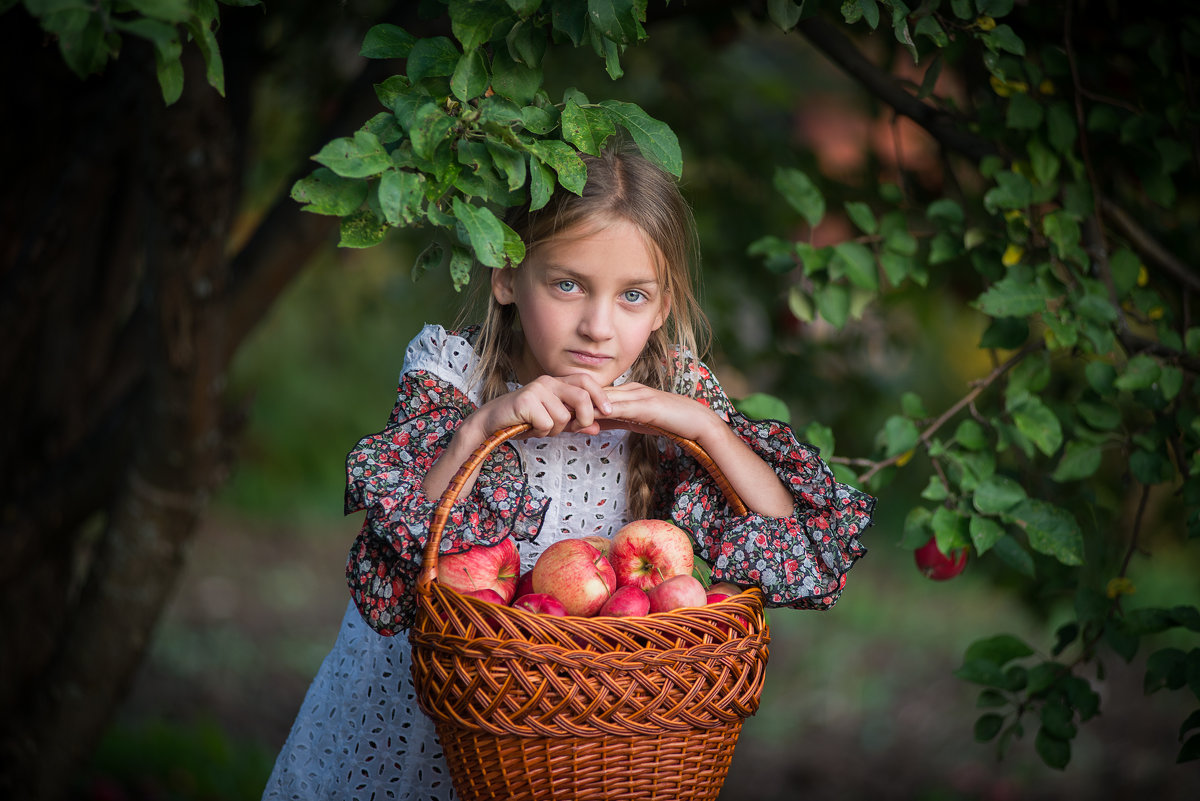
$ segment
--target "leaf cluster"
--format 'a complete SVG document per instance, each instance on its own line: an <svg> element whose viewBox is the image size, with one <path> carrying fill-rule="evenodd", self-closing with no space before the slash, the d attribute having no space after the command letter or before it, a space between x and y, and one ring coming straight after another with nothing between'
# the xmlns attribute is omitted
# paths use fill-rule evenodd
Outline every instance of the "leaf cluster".
<svg viewBox="0 0 1200 801"><path fill-rule="evenodd" d="M261 5L261 0L0 0L0 15L14 8L19 2L57 42L64 61L71 70L81 78L102 72L109 62L120 55L125 37L130 36L146 41L153 46L156 72L164 100L168 105L177 101L183 91L184 75L181 59L184 45L191 40L199 48L206 65L206 79L223 97L225 92L224 66L215 33L219 23L219 4L242 7Z"/></svg>
<svg viewBox="0 0 1200 801"><path fill-rule="evenodd" d="M675 133L635 104L613 99L594 102L577 89L567 89L556 103L543 88L542 60L549 46L593 47L612 77L621 75L620 58L623 48L644 38L645 2L535 0L448 0L452 36L416 38L395 24L376 25L367 33L361 53L368 58L402 60L405 70L375 86L384 109L353 135L330 142L313 158L323 166L295 184L291 195L310 212L341 217L341 246L368 247L380 243L390 228L429 226L443 233L416 259L414 277L434 268L447 268L457 290L467 283L474 262L493 268L515 266L524 259L525 245L503 219L504 209L524 204L535 210L544 207L557 187L580 195L587 173L579 154L596 155L622 131L654 164L679 177L683 162Z"/></svg>
<svg viewBox="0 0 1200 801"><path fill-rule="evenodd" d="M1090 662L1101 644L1128 659L1154 627L1178 626L1193 633L1196 609L1122 611L1132 556L1143 551L1147 496L1154 488L1179 494L1187 517L1184 539L1200 538L1200 415L1192 389L1200 364L1200 328L1191 321L1185 296L1200 286L1162 238L1175 238L1182 177L1198 168L1191 144L1199 114L1188 84L1173 80L1200 51L1200 16L1178 20L1182 36L1162 40L1159 21L1137 18L1124 27L1122 47L1154 46L1150 60L1076 49L1070 3L1018 13L1012 0L957 0L909 5L901 0L847 0L836 5L845 24L885 32L927 70L908 96L969 130L985 156L961 169L982 191L920 200L885 183L876 197L860 197L831 210L819 178L781 165L774 186L811 232L835 213L854 228L855 236L820 248L802 239L767 234L749 248L788 283L789 307L799 319L844 328L884 295L954 279L974 292L968 302L986 321L978 347L990 353L994 367L948 409L930 414L920 396L906 392L878 434L871 458L839 459L842 477L882 491L900 470L924 469L928 477L921 504L908 513L901 545L915 549L933 537L943 552L969 547L1026 578L1116 599L1070 624L1087 640L1080 660ZM1094 716L1099 698L1071 668L1048 661L1031 669L1009 665L1033 650L1002 636L973 645L959 676L988 686L984 705L1012 703L1011 718L988 712L976 727L979 740L1000 736L1001 751L1023 733L1022 714L1035 706L1042 715L1035 746L1047 765L1065 766L1076 724ZM1200 652L1169 649L1150 656L1146 690L1200 688L1195 671ZM969 105L933 92L943 67L969 79ZM1096 502L1141 487L1142 501L1131 521L1120 503ZM1155 87L1129 99L1100 92L1116 84ZM1152 208L1153 233L1123 208ZM1184 745L1179 759L1196 759L1200 746L1195 736ZM1105 566L1105 552L1121 548L1125 559ZM1077 24L1111 26L1122 21L1088 19ZM1198 726L1193 714L1180 734Z"/></svg>

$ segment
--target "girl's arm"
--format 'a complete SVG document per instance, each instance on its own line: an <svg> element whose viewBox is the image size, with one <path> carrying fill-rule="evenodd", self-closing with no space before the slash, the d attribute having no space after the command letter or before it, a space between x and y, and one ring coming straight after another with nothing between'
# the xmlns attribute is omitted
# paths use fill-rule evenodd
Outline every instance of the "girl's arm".
<svg viewBox="0 0 1200 801"><path fill-rule="evenodd" d="M603 420L632 422L653 425L697 442L721 470L739 496L751 511L764 516L780 518L792 516L794 509L793 497L770 465L749 447L716 412L702 403L687 397L657 390L634 382L607 388L613 411L603 415Z"/></svg>

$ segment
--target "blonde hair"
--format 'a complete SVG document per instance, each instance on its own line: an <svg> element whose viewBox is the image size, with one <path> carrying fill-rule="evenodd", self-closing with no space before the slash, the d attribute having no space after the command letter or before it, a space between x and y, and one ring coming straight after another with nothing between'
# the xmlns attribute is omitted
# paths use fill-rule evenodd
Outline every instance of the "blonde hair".
<svg viewBox="0 0 1200 801"><path fill-rule="evenodd" d="M686 354L699 359L708 346L709 328L694 287L693 271L698 259L697 237L691 211L672 178L636 152L623 148L608 148L598 157L583 155L588 177L581 196L557 187L549 202L542 209L516 208L505 221L525 242L527 259L538 247L566 232L625 219L641 231L655 255L664 298L670 302L668 318L653 334L631 369L631 380L660 390L692 395L695 387L680 380ZM474 346L479 356L478 374L482 403L505 394L514 372L513 359L521 345L515 304L501 305L490 294L490 281L479 280L475 292L487 292L487 309ZM633 520L650 516L658 458L657 442L652 438L636 434L631 436L630 467L627 486L629 514Z"/></svg>

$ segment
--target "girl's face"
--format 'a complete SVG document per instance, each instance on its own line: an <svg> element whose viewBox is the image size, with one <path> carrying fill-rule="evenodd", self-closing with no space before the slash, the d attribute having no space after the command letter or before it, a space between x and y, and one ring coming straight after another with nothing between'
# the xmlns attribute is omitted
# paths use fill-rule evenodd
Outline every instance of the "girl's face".
<svg viewBox="0 0 1200 801"><path fill-rule="evenodd" d="M573 228L536 248L519 268L492 270L492 296L502 305L516 303L523 333L523 350L516 358L517 379L524 384L545 373L558 378L573 374L589 374L602 386L608 386L635 362L651 334L664 324L670 305L659 280L654 247L631 222L619 219L599 228Z"/></svg>

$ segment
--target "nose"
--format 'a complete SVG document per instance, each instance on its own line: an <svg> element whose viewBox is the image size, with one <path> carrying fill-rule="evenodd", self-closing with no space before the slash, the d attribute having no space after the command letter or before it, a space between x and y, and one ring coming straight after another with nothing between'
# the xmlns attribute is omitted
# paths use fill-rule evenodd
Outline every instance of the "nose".
<svg viewBox="0 0 1200 801"><path fill-rule="evenodd" d="M598 298L587 304L579 321L579 332L585 337L593 341L604 341L612 338L615 334L615 324L613 310L610 304Z"/></svg>

